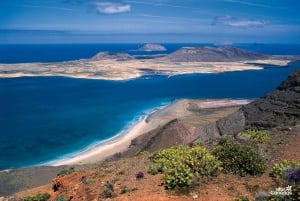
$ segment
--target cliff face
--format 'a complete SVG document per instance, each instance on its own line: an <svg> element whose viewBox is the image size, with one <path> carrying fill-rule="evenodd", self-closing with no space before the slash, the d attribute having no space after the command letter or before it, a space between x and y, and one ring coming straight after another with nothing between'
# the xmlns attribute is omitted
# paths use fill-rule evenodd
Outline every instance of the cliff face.
<svg viewBox="0 0 300 201"><path fill-rule="evenodd" d="M122 154L121 156L132 156L137 154L141 152L142 151L147 151L152 152L156 151L160 149L167 148L176 145L183 144L187 144L197 138L197 136L190 133L188 130L179 120L175 119L163 126L153 130L132 140L131 144L127 151Z"/></svg>
<svg viewBox="0 0 300 201"><path fill-rule="evenodd" d="M255 60L262 59L266 59L269 57L268 56L257 53L252 52L229 46L226 46L218 48L210 47L186 47L182 48L167 56L165 57L168 59L172 61L181 62L221 62L236 61Z"/></svg>
<svg viewBox="0 0 300 201"><path fill-rule="evenodd" d="M214 139L226 134L234 135L246 129L268 129L276 127L288 127L300 122L300 70L298 70L293 73L273 92L255 101L243 106L237 111L214 122L207 123L206 125L196 126L188 126L187 121L174 120L161 127L151 131L133 140L130 146L126 152L117 155L117 157L126 156L132 156L144 151L154 152L161 149L180 144L187 144L199 140L204 141Z"/></svg>
<svg viewBox="0 0 300 201"><path fill-rule="evenodd" d="M246 128L250 128L265 129L276 127L287 127L295 125L300 119L300 69L291 74L276 90L269 94L255 101L250 104L243 106L241 110L242 110L245 116L246 122Z"/></svg>

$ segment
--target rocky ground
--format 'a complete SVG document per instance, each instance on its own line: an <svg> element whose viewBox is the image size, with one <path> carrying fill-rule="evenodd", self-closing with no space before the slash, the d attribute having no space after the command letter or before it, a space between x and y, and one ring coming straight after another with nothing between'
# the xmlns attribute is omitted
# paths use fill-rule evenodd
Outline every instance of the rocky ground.
<svg viewBox="0 0 300 201"><path fill-rule="evenodd" d="M228 174L222 174L208 181L203 181L200 185L195 187L190 193L167 191L162 183L162 175L156 175L154 176L147 173L151 162L148 155L139 154L138 156L108 162L104 162L94 167L76 171L69 175L53 178L54 183L61 183L61 186L57 192L53 192L52 187L53 183L43 186L18 193L14 197L22 197L28 195L33 195L39 192L49 192L53 198L61 195L66 197L66 200L105 200L101 196L105 183L115 180L114 187L115 197L108 200L130 200L134 201L149 200L199 200L203 201L208 200L218 200L223 201L228 200L232 200L236 197L243 195L253 199L258 192L263 191L268 192L275 189L275 183L269 175L273 164L284 159L289 159L300 160L300 153L298 150L300 143L300 127L294 127L289 131L285 131L274 129L270 132L272 137L272 141L268 146L268 152L270 153L267 170L265 174L259 177L250 176L244 177ZM141 171L146 175L141 179L136 179L136 174ZM122 194L121 192L125 185L128 192Z"/></svg>

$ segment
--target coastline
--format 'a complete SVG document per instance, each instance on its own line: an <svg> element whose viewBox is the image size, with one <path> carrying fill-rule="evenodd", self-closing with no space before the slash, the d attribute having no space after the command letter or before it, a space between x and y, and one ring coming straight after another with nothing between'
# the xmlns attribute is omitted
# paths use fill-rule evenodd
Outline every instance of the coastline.
<svg viewBox="0 0 300 201"><path fill-rule="evenodd" d="M104 160L120 152L126 151L130 144L133 139L165 124L172 120L183 117L188 116L191 112L187 109L191 103L193 104L197 104L199 108L205 109L235 106L245 105L253 100L241 99L209 99L203 100L183 99L179 99L165 106L155 108L142 117L135 123L131 126L126 129L122 132L111 138L101 142L84 150L67 157L48 162L38 166L51 166L74 165L78 165L91 164L99 162Z"/></svg>
<svg viewBox="0 0 300 201"><path fill-rule="evenodd" d="M101 142L82 151L73 155L47 163L41 165L51 166L72 165L76 165L96 163L102 161L111 156L121 151L125 150L130 144L132 139L140 135L141 130L145 127L146 121L144 116L143 119L139 121L131 127L117 135L111 138Z"/></svg>
<svg viewBox="0 0 300 201"><path fill-rule="evenodd" d="M75 61L51 63L29 63L7 64L0 64L0 78L12 78L28 76L62 76L74 78L94 79L111 80L119 81L126 80L135 79L147 74L148 70L157 74L170 76L199 73L218 73L251 70L261 70L264 68L257 65L262 64L274 65L278 67L283 67L288 65L291 60L273 59L236 62L174 62L166 60L153 59L145 60L133 60L119 61L108 59L110 60L92 61Z"/></svg>

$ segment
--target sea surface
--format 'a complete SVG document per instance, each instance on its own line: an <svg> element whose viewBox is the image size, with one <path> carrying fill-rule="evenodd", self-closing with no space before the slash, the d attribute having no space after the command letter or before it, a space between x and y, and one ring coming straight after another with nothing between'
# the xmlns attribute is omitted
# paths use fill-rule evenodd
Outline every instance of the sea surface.
<svg viewBox="0 0 300 201"><path fill-rule="evenodd" d="M87 148L117 135L131 126L142 117L154 109L168 104L177 99L184 98L197 98L202 99L215 98L254 99L260 97L273 90L294 70L300 67L300 62L294 62L283 68L275 68L269 67L262 70L254 70L214 74L202 74L182 75L170 77L156 75L143 77L127 81L112 81L58 77L36 77L0 78L0 170L38 165L75 154ZM127 52L133 55L142 55L146 52L131 51L138 48L138 44L102 44L90 45L0 45L0 63L43 62L52 62L88 58L100 51ZM276 45L240 44L242 48L267 54L276 54L287 55L300 54L300 45ZM169 53L182 46L195 46L195 44L166 44ZM161 52L154 52L153 54L161 54Z"/></svg>

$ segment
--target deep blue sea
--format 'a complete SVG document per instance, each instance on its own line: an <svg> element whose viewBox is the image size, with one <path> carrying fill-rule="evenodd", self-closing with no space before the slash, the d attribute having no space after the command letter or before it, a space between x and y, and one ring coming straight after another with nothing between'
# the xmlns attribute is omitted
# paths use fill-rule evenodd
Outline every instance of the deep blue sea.
<svg viewBox="0 0 300 201"><path fill-rule="evenodd" d="M199 74L175 76L170 78L163 76L149 76L127 81L114 81L79 79L60 77L36 77L0 78L0 169L24 167L41 164L73 154L90 146L117 135L153 109L168 104L176 99L185 98L219 98L250 99L260 97L273 90L294 70L300 67L300 62L295 62L284 68L267 68L263 70L210 74ZM113 44L95 45L0 45L0 63L37 62L45 62L64 61L91 57L99 51L121 51L136 55L141 55L145 53L130 50L137 49L138 44L123 44L119 45ZM244 44L242 48L268 54L300 54L300 45L262 45L254 44L248 45ZM167 48L171 51L188 44L168 44Z"/></svg>

